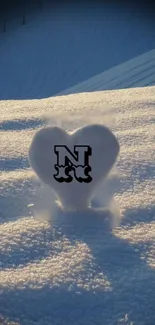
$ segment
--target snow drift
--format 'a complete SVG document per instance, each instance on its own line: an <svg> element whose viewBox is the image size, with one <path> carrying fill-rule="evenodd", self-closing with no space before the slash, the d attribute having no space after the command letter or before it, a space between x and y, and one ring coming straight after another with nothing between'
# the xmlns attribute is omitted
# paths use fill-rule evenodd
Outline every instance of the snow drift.
<svg viewBox="0 0 155 325"><path fill-rule="evenodd" d="M155 186L154 169L154 114L155 92L154 87L102 92L86 93L32 101L0 101L1 148L0 165L1 170L0 179L0 218L0 314L9 322L26 325L37 324L41 325L58 324L81 324L90 325L91 323L112 325L117 324L153 325L155 321L154 300L155 284L154 241L155 225L154 221L155 205L154 190ZM28 163L28 151L33 137L39 129L45 125L43 117L45 113L50 116L54 124L57 119L63 129L72 130L89 123L104 123L108 120L107 115L107 103L111 109L111 128L120 143L120 152L117 162L117 167L120 178L120 185L114 176L106 180L106 184L98 189L96 204L102 207L107 199L113 196L120 206L120 211L123 218L120 226L111 231L105 230L105 219L95 214L76 214L76 218L70 214L67 224L62 223L65 219L61 218L61 223L51 223L34 218L34 211L40 207L46 212L46 208L53 204L52 191L37 180Z"/></svg>

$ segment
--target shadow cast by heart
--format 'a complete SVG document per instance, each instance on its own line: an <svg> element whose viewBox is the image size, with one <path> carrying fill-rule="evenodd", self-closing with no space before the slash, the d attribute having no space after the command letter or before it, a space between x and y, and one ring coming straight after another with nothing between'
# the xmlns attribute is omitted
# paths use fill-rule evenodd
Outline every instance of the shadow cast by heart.
<svg viewBox="0 0 155 325"><path fill-rule="evenodd" d="M93 213L70 215L68 219L63 222L54 222L48 231L48 240L53 240L53 234L54 232L58 242L65 238L68 240L70 246L74 246L78 243L83 243L88 246L91 254L91 263L86 259L83 260L82 271L80 267L75 279L71 275L73 271L70 265L70 274L65 274L64 282L58 280L53 284L52 278L48 278L48 265L46 280L42 282L33 280L32 274L30 277L30 281L21 288L20 284L13 289L3 286L0 297L0 313L5 316L18 321L24 325L31 324L32 321L41 324L58 324L62 322L67 325L71 323L76 324L82 323L87 325L91 323L100 324L104 323L108 325L123 324L149 325L155 322L154 300L155 284L155 274L154 269L150 267L146 259L140 259L145 245L149 249L152 243L146 241L141 247L138 242L133 244L110 231L105 227L105 220L111 216L104 213L99 213ZM95 287L89 286L96 276L100 282L99 274L104 276L109 280L111 290L107 290L103 287L103 283ZM79 287L79 280L83 279L85 285ZM76 260L76 256L72 255L70 261ZM44 234L46 230L43 230L42 237L46 238ZM59 252L56 259L59 264ZM61 217L65 218L64 212ZM124 318L124 322L119 320ZM61 250L64 249L62 244Z"/></svg>

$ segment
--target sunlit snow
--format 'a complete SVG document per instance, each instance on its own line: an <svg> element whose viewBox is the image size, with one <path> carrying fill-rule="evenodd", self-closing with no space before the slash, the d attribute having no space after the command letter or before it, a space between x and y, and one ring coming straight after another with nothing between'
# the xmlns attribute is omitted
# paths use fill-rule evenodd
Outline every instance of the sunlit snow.
<svg viewBox="0 0 155 325"><path fill-rule="evenodd" d="M58 83L61 78L61 71L55 80L55 93L61 93L61 96L42 98L44 93L48 96L50 75L49 66L39 74L37 67L33 71L32 83L28 85L29 75L35 59L29 66L27 78L19 88L20 82L14 83L13 78L4 77L9 81L7 94L6 79L1 90L1 99L10 99L0 101L0 267L0 320L1 324L44 325L72 324L77 325L153 325L155 321L155 224L154 220L155 210L155 125L155 89L152 76L147 69L154 65L154 50L146 48L146 53L132 60L126 59L124 65L94 73L94 77L87 76L88 81L82 84L80 78L68 83L68 87L63 87L64 94L58 87ZM120 151L116 163L105 181L97 188L91 211L69 213L60 211L59 206L54 205L55 198L51 188L41 182L30 166L28 159L29 149L34 135L44 126L59 126L70 132L87 124L101 124L110 128L120 144ZM4 62L8 60L4 55L14 41L8 34L1 54L3 58L0 62L0 73L4 76ZM26 44L30 35L26 36L27 30L31 31L31 25L26 25L24 31L16 31ZM112 229L106 226L111 218L111 214L115 216ZM131 78L136 88L119 89L120 83L122 88L131 87ZM109 84L109 90L105 90L105 75ZM72 87L78 81L77 88L70 90L69 83ZM112 74L118 83L111 84ZM27 98L27 100L14 100L14 98ZM133 70L137 65L137 73L132 74ZM55 214L55 218L51 220L51 213ZM69 81L74 76L70 75ZM65 83L63 78L61 85ZM48 84L48 92L45 91ZM57 217L61 215L59 222ZM15 29L12 36L16 34Z"/></svg>

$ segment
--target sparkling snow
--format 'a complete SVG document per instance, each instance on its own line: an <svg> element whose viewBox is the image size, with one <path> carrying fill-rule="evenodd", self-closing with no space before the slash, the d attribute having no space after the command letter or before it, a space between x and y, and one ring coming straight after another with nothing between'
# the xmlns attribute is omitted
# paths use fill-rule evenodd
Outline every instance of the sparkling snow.
<svg viewBox="0 0 155 325"><path fill-rule="evenodd" d="M40 19L36 14L35 19L31 16L26 26L9 26L6 34L0 34L0 106L0 291L0 324L33 325L151 325L155 325L155 187L155 97L154 26L142 17L137 18L132 12L116 14L116 8L110 13L107 6L104 11L104 25L101 11L97 12L92 8L79 13L63 16L48 10L42 13ZM54 220L54 196L52 191L41 183L30 167L28 160L28 151L33 136L43 125L58 125L70 131L87 124L101 123L112 129L120 144L120 152L116 165L108 179L98 189L94 203L94 210L90 213L61 214L58 208ZM106 226L112 215L106 210L107 204L114 216L112 231ZM100 207L99 211L95 211L95 206ZM59 212L61 217L58 223Z"/></svg>
<svg viewBox="0 0 155 325"><path fill-rule="evenodd" d="M155 282L154 261L155 250L154 195L155 182L154 163L155 158L154 147L154 125L155 115L154 111L155 93L155 87L77 94L33 101L1 101L0 106L1 114L0 118L1 132L1 156L0 165L1 169L0 182L1 193L0 202L1 215L0 236L1 245L0 272L0 312L3 317L19 324L77 324L153 324L155 320L154 303ZM40 127L46 123L45 114L50 118L50 123L56 123L70 129L84 124L93 122L104 123L104 116L106 124L110 126L120 142L121 149L117 164L117 168L120 182L116 187L116 183L113 179L109 188L120 208L122 219L120 226L115 228L112 232L105 230L104 221L97 216L86 216L75 216L81 221L77 225L73 218L70 225L50 223L43 219L39 220L34 217L35 209L38 203L42 206L51 203L52 195L49 190L43 190L28 163L28 151L33 135ZM98 194L101 205L104 200L104 190ZM106 115L108 105L111 113L109 119ZM40 200L37 193L41 194Z"/></svg>

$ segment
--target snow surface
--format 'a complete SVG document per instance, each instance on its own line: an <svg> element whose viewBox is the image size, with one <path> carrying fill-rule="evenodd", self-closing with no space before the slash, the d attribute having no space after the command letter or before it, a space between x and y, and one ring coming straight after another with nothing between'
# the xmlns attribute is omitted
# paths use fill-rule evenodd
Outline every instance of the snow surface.
<svg viewBox="0 0 155 325"><path fill-rule="evenodd" d="M0 324L41 325L78 325L155 325L154 299L155 295L155 198L154 194L155 182L155 126L155 87L149 85L154 85L154 30L150 28L147 32L143 24L136 20L130 11L128 18L120 14L115 21L115 12L108 19L108 8L105 16L106 24L102 25L100 16L100 24L96 25L99 15L93 8L94 20L92 24L92 13L86 21L84 10L80 25L77 17L58 19L54 14L49 21L48 13L40 20L31 21L26 26L12 29L0 38L0 99L0 139L0 313ZM55 196L48 186L44 186L35 175L28 162L28 152L34 134L44 125L56 125L70 131L90 123L99 123L110 127L119 141L120 151L116 165L108 178L97 191L92 210L84 213L63 213L54 203ZM130 33L126 43L126 33L119 34L118 30L125 31L125 21L127 21L126 31ZM105 41L107 45L104 61L101 56L105 51ZM117 88L138 87L131 89L117 89ZM111 223L111 211L115 219ZM56 97L42 98L56 94ZM119 52L114 52L112 48L117 48ZM104 34L104 41L99 43ZM134 39L130 44L131 34ZM82 27L83 34L79 33Z"/></svg>
<svg viewBox="0 0 155 325"><path fill-rule="evenodd" d="M113 2L109 4L100 2L96 5L91 2L84 2L78 6L73 0L73 5L64 3L64 8L62 3L56 7L46 5L42 13L27 13L25 26L21 26L21 18L17 16L14 20L7 23L7 33L0 33L0 99L28 99L45 98L50 97L106 71L117 66L114 76L107 74L103 75L105 82L101 84L100 80L93 81L90 91L97 89L100 90L133 87L148 85L148 80L150 85L155 84L154 57L154 45L155 34L154 21L143 14L142 6L138 10L134 7L125 5L119 5ZM150 51L150 58L146 55L142 60L142 65L137 58L129 72L127 61L145 53ZM123 68L123 76L119 66L122 62L127 66Z"/></svg>
<svg viewBox="0 0 155 325"><path fill-rule="evenodd" d="M155 201L154 194L155 183L154 164L155 157L154 150L154 119L155 87L77 94L40 100L14 101L0 101L1 144L0 177L1 194L0 201L1 216L0 235L1 264L0 275L0 314L5 318L20 324L123 324L150 325L155 323L154 299L155 283L154 241L155 237L154 208ZM44 220L46 209L51 204L53 195L49 189L43 190L28 163L28 152L32 137L44 122L45 113L51 124L57 124L70 130L89 123L104 123L110 126L119 141L121 148L117 164L121 184L116 184L115 178L111 178L107 187L119 205L123 219L120 226L112 231L106 230L103 216L95 215L74 215L67 224L50 223ZM34 218L34 205L41 208L42 220ZM104 194L101 190L98 197L101 204L105 201Z"/></svg>
<svg viewBox="0 0 155 325"><path fill-rule="evenodd" d="M64 95L76 93L97 91L96 90L100 91L104 90L121 89L139 87L150 86L155 84L155 50L152 50L138 56L128 61L99 74L94 76L91 78L61 92L56 95Z"/></svg>

